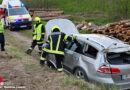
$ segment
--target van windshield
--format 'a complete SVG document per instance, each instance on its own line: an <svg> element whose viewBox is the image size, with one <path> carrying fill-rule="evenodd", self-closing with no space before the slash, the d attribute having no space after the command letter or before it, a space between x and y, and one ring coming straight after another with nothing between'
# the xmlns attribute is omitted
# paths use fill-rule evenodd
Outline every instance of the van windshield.
<svg viewBox="0 0 130 90"><path fill-rule="evenodd" d="M126 52L122 53L107 53L107 59L110 64L127 64L125 63L130 64L130 53L129 52Z"/></svg>
<svg viewBox="0 0 130 90"><path fill-rule="evenodd" d="M23 8L10 8L9 11L9 16L17 15L21 15L28 14L28 10L27 12L26 8L22 7Z"/></svg>

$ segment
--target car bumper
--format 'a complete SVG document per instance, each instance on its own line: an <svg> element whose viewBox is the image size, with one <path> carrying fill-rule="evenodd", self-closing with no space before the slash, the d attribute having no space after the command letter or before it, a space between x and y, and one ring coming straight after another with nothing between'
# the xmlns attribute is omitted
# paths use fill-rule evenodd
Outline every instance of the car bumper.
<svg viewBox="0 0 130 90"><path fill-rule="evenodd" d="M29 22L20 22L10 23L10 26L13 28L25 28L33 26L32 25L32 21L27 21Z"/></svg>
<svg viewBox="0 0 130 90"><path fill-rule="evenodd" d="M115 83L111 77L107 78L108 77L104 78L106 77L96 77L92 79L91 77L91 79L92 81L103 84L106 86L110 85L111 86L116 86L118 90L119 89L130 89L130 82L122 83ZM89 79L90 79L90 78L89 77Z"/></svg>

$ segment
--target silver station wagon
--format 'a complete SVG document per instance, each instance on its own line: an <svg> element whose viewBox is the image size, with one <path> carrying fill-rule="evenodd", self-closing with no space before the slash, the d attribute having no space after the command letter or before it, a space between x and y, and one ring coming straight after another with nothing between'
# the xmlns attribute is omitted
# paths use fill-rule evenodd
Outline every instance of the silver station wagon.
<svg viewBox="0 0 130 90"><path fill-rule="evenodd" d="M97 82L111 85L115 85L120 88L130 88L130 45L117 39L113 37L108 36L99 34L79 34L78 31L72 22L68 20L64 19L53 19L55 20L51 20L46 24L45 28L46 26L47 37L51 32L51 28L55 25L59 26L61 30L61 32L63 32L69 35L73 35L72 34L76 36L76 40L73 42L67 41L65 47L65 54L63 63L64 67L64 71L68 72L75 75L78 78ZM48 56L48 60L50 64L51 63L56 67L55 61L55 57L51 54Z"/></svg>

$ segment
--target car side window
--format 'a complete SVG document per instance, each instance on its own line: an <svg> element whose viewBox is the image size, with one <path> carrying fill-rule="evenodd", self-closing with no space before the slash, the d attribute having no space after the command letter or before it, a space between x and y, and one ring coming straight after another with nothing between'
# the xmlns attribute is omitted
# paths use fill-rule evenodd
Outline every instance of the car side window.
<svg viewBox="0 0 130 90"><path fill-rule="evenodd" d="M77 47L74 51L78 53L83 54L83 50L85 43L81 41L78 41L75 43Z"/></svg>
<svg viewBox="0 0 130 90"><path fill-rule="evenodd" d="M83 54L83 48L85 44L85 43L81 41L75 40L75 42L71 42L71 41L66 42L65 48L69 49L70 50L74 51L78 53Z"/></svg>
<svg viewBox="0 0 130 90"><path fill-rule="evenodd" d="M65 48L67 49L71 49L71 48L74 43L75 42L67 41L65 43Z"/></svg>
<svg viewBox="0 0 130 90"><path fill-rule="evenodd" d="M84 55L94 59L96 59L98 51L97 49L90 45L86 45L84 49Z"/></svg>

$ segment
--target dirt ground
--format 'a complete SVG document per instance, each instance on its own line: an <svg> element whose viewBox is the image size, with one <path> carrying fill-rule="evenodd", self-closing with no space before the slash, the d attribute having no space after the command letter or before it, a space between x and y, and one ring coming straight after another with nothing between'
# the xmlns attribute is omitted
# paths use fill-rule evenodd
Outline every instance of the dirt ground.
<svg viewBox="0 0 130 90"><path fill-rule="evenodd" d="M72 86L65 87L63 83L62 82L62 78L67 75L64 72L60 73L54 70L52 70L46 66L42 67L39 64L39 60L40 56L38 56L36 51L32 52L35 53L30 56L25 54L24 51L30 46L31 40L30 38L23 36L20 33L16 32L12 32L8 30L6 32L5 38L6 36L6 52L0 52L0 75L3 79L3 81L5 84L5 86L10 86L14 87L15 85L15 88L7 88L9 89L0 88L0 90L81 90L78 87ZM20 85L23 88L21 89L20 89ZM18 50L16 49L15 51L15 48L18 48Z"/></svg>

